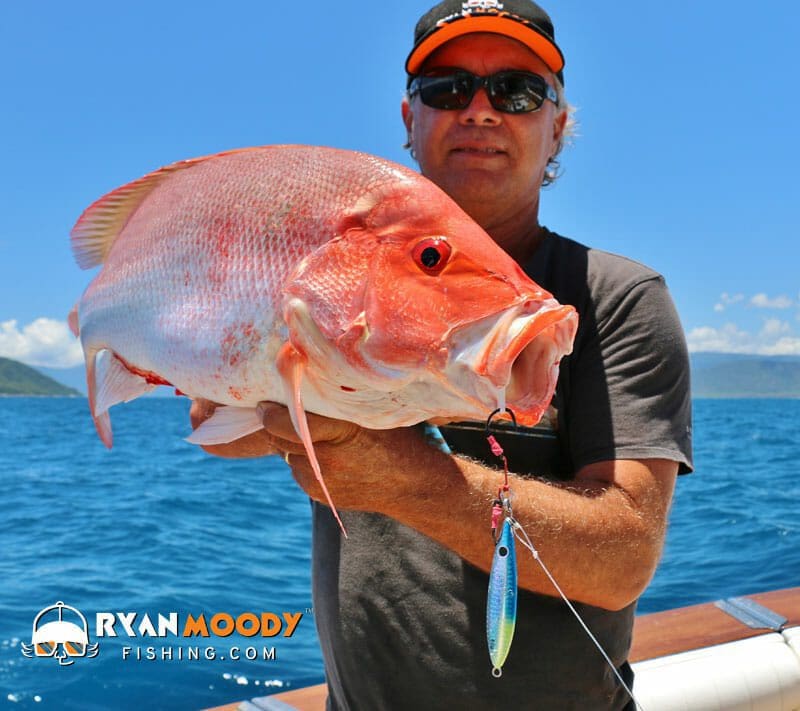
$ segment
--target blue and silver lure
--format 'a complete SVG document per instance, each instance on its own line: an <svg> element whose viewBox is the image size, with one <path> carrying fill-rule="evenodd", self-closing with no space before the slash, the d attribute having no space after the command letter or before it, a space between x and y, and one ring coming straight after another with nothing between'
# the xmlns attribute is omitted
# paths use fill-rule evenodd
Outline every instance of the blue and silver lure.
<svg viewBox="0 0 800 711"><path fill-rule="evenodd" d="M486 423L486 435L492 454L503 461L504 481L492 506L492 536L495 543L495 547L489 579L487 602L487 639L490 658L492 665L492 674L495 678L502 676L502 667L508 655L513 638L517 612L517 564L515 546L515 529L517 525L512 515L511 500L511 492L509 486L508 463L502 448L490 431L492 419L503 412L508 412L515 427L517 423L513 411L505 408L493 411L489 416ZM502 516L503 522L499 538L495 535Z"/></svg>
<svg viewBox="0 0 800 711"><path fill-rule="evenodd" d="M492 675L499 678L502 673L502 666L505 662L511 646L516 622L517 606L517 571L513 519L508 514L503 522L500 536L496 544L489 580L487 607L487 638L490 658L493 666Z"/></svg>
<svg viewBox="0 0 800 711"><path fill-rule="evenodd" d="M515 546L515 536L519 535L520 543L529 551L559 595L605 660L609 667L638 710L642 708L610 658L563 591L540 557L538 551L523 527L513 518L511 504L511 492L509 484L508 463L502 448L489 430L493 416L501 413L499 409L491 413L486 424L487 440L493 455L503 460L504 481L492 506L492 536L496 542L489 579L487 606L487 638L493 677L500 677L511 646L517 617L517 566ZM503 521L500 536L496 539L496 533L501 516ZM507 410L515 427L517 422L512 410Z"/></svg>
<svg viewBox="0 0 800 711"><path fill-rule="evenodd" d="M489 579L487 606L487 638L493 677L500 677L512 643L517 613L517 566L515 546L515 536L519 535L520 542L532 555L559 595L605 660L614 675L633 701L637 709L643 709L607 654L551 574L524 528L513 518L511 506L512 493L509 485L508 464L502 448L490 432L491 420L502 411L498 409L491 413L486 424L486 434L492 453L503 461L504 481L493 504L492 513L492 535L495 540L495 549ZM452 452L437 427L433 425L425 425L430 445L448 454ZM502 526L499 538L494 538L501 518ZM506 409L515 427L516 419L513 412Z"/></svg>

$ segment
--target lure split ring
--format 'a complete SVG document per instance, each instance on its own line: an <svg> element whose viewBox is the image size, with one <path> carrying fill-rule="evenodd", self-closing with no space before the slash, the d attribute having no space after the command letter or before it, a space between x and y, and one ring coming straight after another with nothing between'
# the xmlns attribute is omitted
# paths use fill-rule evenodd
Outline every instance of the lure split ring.
<svg viewBox="0 0 800 711"><path fill-rule="evenodd" d="M490 428L492 420L498 415L507 412L511 417L513 424L514 428L518 427L516 418L514 412L510 408L507 407L503 408L498 408L491 412L487 419L485 427L487 437L490 433Z"/></svg>

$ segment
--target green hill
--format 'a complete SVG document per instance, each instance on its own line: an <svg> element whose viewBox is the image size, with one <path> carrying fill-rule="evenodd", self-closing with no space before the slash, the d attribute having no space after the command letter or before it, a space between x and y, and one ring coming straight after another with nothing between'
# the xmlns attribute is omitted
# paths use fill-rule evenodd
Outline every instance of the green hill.
<svg viewBox="0 0 800 711"><path fill-rule="evenodd" d="M711 353L692 353L691 358L692 380L692 393L694 397L768 398L773 397L793 398L800 397L800 356L764 356L737 354Z"/></svg>
<svg viewBox="0 0 800 711"><path fill-rule="evenodd" d="M0 357L0 396L5 395L69 396L81 396L81 393L74 389L63 385L55 380L20 362L6 358Z"/></svg>
<svg viewBox="0 0 800 711"><path fill-rule="evenodd" d="M800 356L763 356L717 353L691 353L692 393L693 397L718 398L776 397L800 398ZM0 357L0 395L84 396L79 390L64 385L42 373L17 361ZM69 382L82 383L84 378L83 366L64 371L64 376ZM47 370L58 377L58 371Z"/></svg>

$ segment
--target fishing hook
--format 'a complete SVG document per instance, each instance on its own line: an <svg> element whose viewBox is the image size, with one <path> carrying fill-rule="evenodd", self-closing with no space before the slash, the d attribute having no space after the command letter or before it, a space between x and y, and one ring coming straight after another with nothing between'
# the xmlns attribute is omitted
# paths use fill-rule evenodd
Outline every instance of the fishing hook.
<svg viewBox="0 0 800 711"><path fill-rule="evenodd" d="M506 412L510 415L515 429L518 427L517 421L514 412L510 408L507 407L503 408L498 408L491 412L486 421L485 429L487 437L491 435L490 429L491 423L494 417L505 412Z"/></svg>

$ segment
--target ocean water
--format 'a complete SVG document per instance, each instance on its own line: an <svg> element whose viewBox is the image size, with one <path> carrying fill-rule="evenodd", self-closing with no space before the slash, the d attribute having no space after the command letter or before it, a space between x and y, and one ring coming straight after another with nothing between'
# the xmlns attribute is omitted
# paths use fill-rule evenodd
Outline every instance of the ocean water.
<svg viewBox="0 0 800 711"><path fill-rule="evenodd" d="M0 398L0 488L3 504L0 519L0 706L17 709L195 709L295 688L324 680L315 634L309 576L309 506L280 459L228 460L213 458L181 439L188 434L188 403L182 398L144 399L114 408L115 447L108 452L96 437L84 399L50 398ZM743 594L800 585L800 478L796 475L800 448L800 400L696 400L695 409L695 473L679 480L662 564L639 606L643 613ZM35 615L59 601L78 609L88 618L90 641L99 643L99 654L62 667L55 658L26 658L21 648L30 642ZM114 627L122 636L96 636L93 622L97 612L136 613L132 627L137 630L145 614L156 624L160 614L178 613L181 629L188 614L225 625L238 617L247 634L266 612L266 631L279 634L175 638L128 637L117 617ZM302 615L292 635L287 638L284 613ZM239 660L231 659L231 648L238 648ZM253 652L267 659L246 660ZM57 619L51 611L41 621ZM187 659L193 648L200 658Z"/></svg>

